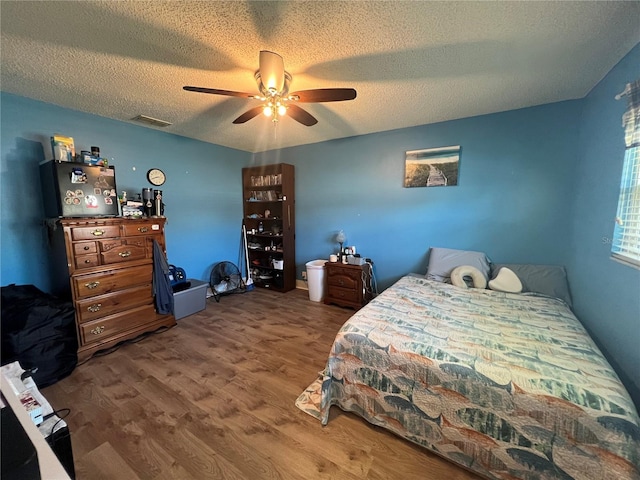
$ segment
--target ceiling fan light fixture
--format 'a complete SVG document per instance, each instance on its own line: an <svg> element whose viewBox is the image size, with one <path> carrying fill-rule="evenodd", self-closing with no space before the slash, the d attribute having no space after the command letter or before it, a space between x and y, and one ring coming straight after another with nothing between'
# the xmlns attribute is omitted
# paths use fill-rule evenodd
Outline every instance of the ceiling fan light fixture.
<svg viewBox="0 0 640 480"><path fill-rule="evenodd" d="M232 122L236 124L243 124L261 114L269 117L275 126L280 118L286 115L302 125L309 127L318 123L317 119L304 109L297 105L298 102L305 103L339 102L355 99L357 94L354 88L326 88L297 91L289 95L289 89L293 78L284 68L284 63L281 55L268 51L260 51L260 67L254 75L260 94L253 94L228 90L189 86L184 86L183 89L187 91L260 100L261 104L246 111Z"/></svg>
<svg viewBox="0 0 640 480"><path fill-rule="evenodd" d="M285 81L284 61L280 55L270 51L260 51L259 58L259 71L261 75L261 80L268 91L281 92L284 87Z"/></svg>
<svg viewBox="0 0 640 480"><path fill-rule="evenodd" d="M269 83L268 77L260 70L255 72L254 77L258 86L259 91L261 92L263 97L272 97L276 95L285 96L287 95L292 77L288 72L284 71L284 79L282 88L278 89Z"/></svg>

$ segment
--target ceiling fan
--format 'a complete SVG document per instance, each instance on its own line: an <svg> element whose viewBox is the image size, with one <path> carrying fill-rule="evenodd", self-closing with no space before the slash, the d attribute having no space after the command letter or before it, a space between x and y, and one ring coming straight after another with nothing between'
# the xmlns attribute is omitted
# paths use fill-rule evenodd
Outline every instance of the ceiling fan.
<svg viewBox="0 0 640 480"><path fill-rule="evenodd" d="M242 124L262 113L277 123L282 116L287 115L305 126L312 126L318 122L316 118L295 103L314 103L344 101L356 99L357 91L351 88L330 88L306 90L289 93L289 89L292 78L291 74L284 70L284 62L282 57L274 52L260 50L259 67L254 76L258 84L260 94L255 94L192 86L183 86L184 90L195 92L255 99L261 101L262 105L250 109L234 120L233 124Z"/></svg>

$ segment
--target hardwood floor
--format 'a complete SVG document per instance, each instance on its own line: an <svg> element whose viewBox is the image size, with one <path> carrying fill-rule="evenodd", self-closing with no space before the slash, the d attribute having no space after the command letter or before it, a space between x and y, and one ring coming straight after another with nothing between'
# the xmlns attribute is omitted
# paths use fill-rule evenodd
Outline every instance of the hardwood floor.
<svg viewBox="0 0 640 480"><path fill-rule="evenodd" d="M333 407L329 424L323 428L319 421L295 408L294 401L324 367L335 333L354 311L309 301L307 291L297 290L284 294L256 289L247 293L222 297L220 303L208 300L206 310L178 321L178 327L124 346L110 354L92 359L77 368L68 378L42 390L55 409L70 408L72 413L66 419L71 433L76 472L78 479L364 479L474 479L478 477L356 416Z"/></svg>

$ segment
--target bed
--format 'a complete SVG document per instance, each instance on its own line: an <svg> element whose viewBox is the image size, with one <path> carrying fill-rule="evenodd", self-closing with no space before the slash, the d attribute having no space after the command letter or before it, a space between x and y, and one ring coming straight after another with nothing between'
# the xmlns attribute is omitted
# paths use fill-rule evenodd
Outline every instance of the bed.
<svg viewBox="0 0 640 480"><path fill-rule="evenodd" d="M464 288L410 274L402 278L351 317L338 332L315 394L311 386L296 403L327 425L331 405L358 414L371 423L387 429L485 477L495 479L640 479L640 419L625 388L565 301L536 293L520 294L473 288Z"/></svg>

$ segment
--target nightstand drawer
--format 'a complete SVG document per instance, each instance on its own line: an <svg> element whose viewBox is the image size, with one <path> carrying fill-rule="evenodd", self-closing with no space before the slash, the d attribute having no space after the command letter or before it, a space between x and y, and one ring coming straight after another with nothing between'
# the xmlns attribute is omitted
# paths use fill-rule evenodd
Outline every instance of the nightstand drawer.
<svg viewBox="0 0 640 480"><path fill-rule="evenodd" d="M340 300L350 302L359 302L360 300L358 293L358 291L352 288L350 289L343 288L331 285L329 285L328 290L328 298L334 300Z"/></svg>
<svg viewBox="0 0 640 480"><path fill-rule="evenodd" d="M356 288L359 282L359 276L353 272L347 272L343 273L342 269L338 274L329 274L327 277L327 284L348 289L352 289Z"/></svg>

